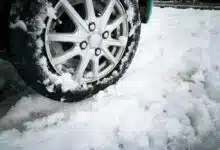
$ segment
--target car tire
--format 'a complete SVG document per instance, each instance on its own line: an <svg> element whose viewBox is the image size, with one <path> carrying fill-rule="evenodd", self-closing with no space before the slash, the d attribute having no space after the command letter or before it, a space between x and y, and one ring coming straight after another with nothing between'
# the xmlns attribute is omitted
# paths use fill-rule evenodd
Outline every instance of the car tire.
<svg viewBox="0 0 220 150"><path fill-rule="evenodd" d="M91 96L111 85L115 84L122 76L129 66L136 52L140 36L141 24L140 15L138 5L136 0L111 0L107 1L95 0L87 1L83 4L73 4L73 0L17 0L12 5L9 20L10 24L9 29L9 50L12 62L20 75L29 86L46 97L59 101L66 102L74 102L82 100ZM66 42L65 39L69 40L67 34L62 38L54 36L59 34L58 31L65 32L72 30L73 27L67 27L73 22L76 32L84 33L70 38L75 42L74 44ZM91 17L87 2L92 2L95 9L93 17ZM76 57L71 53L70 48L75 51L79 49L80 57ZM67 20L65 16L68 16L72 22L62 23L59 23ZM88 43L80 42L80 38L85 38ZM123 17L121 23L118 17L120 13ZM104 36L104 32L109 29L111 31ZM106 11L111 10L110 16ZM75 58L70 61L72 54ZM93 23L98 26L94 29ZM100 52L100 57L95 58ZM59 49L63 52L55 52ZM95 20L101 18L104 20ZM80 32L82 27L84 31ZM110 8L112 3L112 11ZM58 25L62 24L62 28ZM100 50L96 48L100 46ZM64 19L59 19L64 16ZM107 16L110 18L106 20Z"/></svg>

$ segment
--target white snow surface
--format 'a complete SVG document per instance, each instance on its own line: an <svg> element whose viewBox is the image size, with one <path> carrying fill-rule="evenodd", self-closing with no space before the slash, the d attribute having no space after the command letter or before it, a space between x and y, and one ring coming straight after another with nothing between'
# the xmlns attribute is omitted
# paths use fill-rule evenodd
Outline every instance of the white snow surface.
<svg viewBox="0 0 220 150"><path fill-rule="evenodd" d="M23 30L23 31L27 31L27 28L24 22L20 20L17 20L16 23L12 24L10 24L10 28L15 29L15 28L19 28Z"/></svg>
<svg viewBox="0 0 220 150"><path fill-rule="evenodd" d="M31 95L21 98L17 103L0 121L0 149L3 150L117 150L218 150L220 146L220 46L219 42L220 36L220 11L197 10L189 9L184 10L168 8L161 9L155 7L149 24L142 26L141 38L138 50L134 60L126 73L117 85L111 86L107 90L99 92L96 96L77 103L67 104L55 102L38 95Z"/></svg>

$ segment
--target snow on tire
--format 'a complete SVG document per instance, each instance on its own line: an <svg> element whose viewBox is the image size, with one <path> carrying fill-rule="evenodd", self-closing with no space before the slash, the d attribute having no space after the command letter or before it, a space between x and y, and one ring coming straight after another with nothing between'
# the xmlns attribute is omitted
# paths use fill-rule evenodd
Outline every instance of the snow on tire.
<svg viewBox="0 0 220 150"><path fill-rule="evenodd" d="M29 85L38 92L47 97L55 100L69 102L78 101L93 95L111 85L116 83L125 72L132 60L136 51L139 40L141 25L137 1L135 0L111 0L107 1L99 0L43 0L18 0L12 4L10 15L10 35L9 44L12 61L19 73L27 83Z"/></svg>

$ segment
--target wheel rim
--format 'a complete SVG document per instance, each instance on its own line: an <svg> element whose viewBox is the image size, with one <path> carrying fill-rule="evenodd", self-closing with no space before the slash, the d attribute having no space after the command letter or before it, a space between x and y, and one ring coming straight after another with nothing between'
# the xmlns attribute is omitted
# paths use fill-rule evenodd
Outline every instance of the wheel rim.
<svg viewBox="0 0 220 150"><path fill-rule="evenodd" d="M74 79L81 83L90 83L99 80L107 75L116 67L123 55L127 44L128 36L128 25L125 11L121 3L117 0L113 0L102 2L91 0L82 1L81 3L75 4L70 0L60 0L54 8L56 14L56 18L49 18L46 29L45 36L45 41L46 53L53 68L61 75L65 73L71 73ZM80 12L85 12L84 14Z"/></svg>

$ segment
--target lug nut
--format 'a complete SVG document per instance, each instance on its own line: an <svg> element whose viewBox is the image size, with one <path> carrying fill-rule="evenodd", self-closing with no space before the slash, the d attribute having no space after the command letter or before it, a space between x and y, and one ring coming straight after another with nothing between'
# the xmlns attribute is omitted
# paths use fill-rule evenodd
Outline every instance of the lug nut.
<svg viewBox="0 0 220 150"><path fill-rule="evenodd" d="M90 31L94 31L96 27L95 23L94 22L90 22L92 23L89 23L89 29Z"/></svg>
<svg viewBox="0 0 220 150"><path fill-rule="evenodd" d="M80 48L82 49L86 49L86 48L88 45L86 41L84 41L80 43Z"/></svg>
<svg viewBox="0 0 220 150"><path fill-rule="evenodd" d="M98 56L101 54L101 49L100 48L96 48L95 51L95 55Z"/></svg>
<svg viewBox="0 0 220 150"><path fill-rule="evenodd" d="M107 31L105 31L102 36L105 40L106 39L109 37L109 32Z"/></svg>

